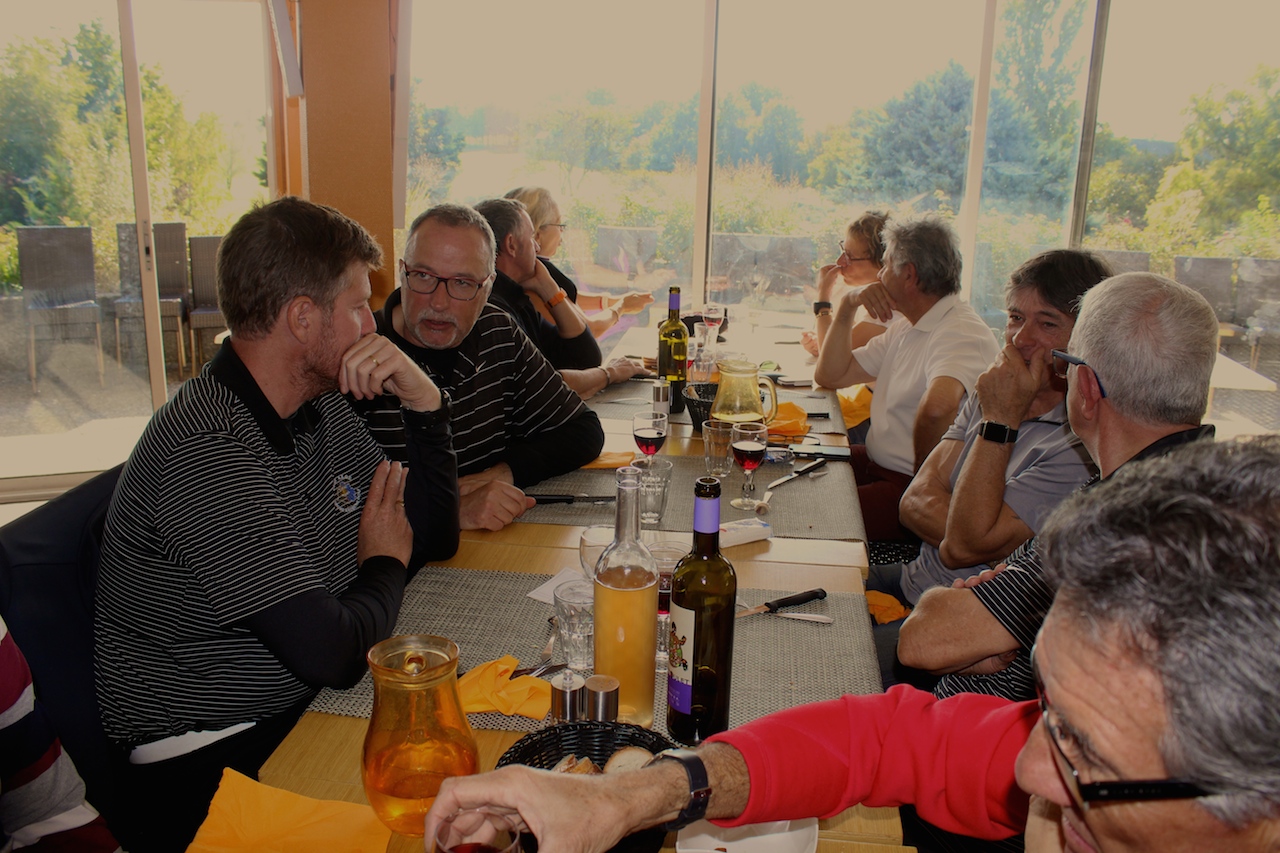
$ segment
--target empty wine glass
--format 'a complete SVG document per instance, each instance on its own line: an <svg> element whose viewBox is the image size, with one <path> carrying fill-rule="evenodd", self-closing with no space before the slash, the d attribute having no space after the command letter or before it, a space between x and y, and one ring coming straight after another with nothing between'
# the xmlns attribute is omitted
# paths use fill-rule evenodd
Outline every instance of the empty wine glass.
<svg viewBox="0 0 1280 853"><path fill-rule="evenodd" d="M753 497L755 490L753 478L754 471L763 462L767 448L767 426L757 422L733 424L731 439L731 446L735 461L743 468L745 475L741 497L731 501L731 506L741 510L754 511L760 502Z"/></svg>
<svg viewBox="0 0 1280 853"><path fill-rule="evenodd" d="M594 579L596 565L600 556L608 545L613 541L615 533L614 526L592 526L584 529L580 536L579 547L580 563L586 577L590 580Z"/></svg>
<svg viewBox="0 0 1280 853"><path fill-rule="evenodd" d="M668 431L668 415L658 412L643 412L633 416L633 436L640 451L647 457L652 456L658 452L664 444Z"/></svg>

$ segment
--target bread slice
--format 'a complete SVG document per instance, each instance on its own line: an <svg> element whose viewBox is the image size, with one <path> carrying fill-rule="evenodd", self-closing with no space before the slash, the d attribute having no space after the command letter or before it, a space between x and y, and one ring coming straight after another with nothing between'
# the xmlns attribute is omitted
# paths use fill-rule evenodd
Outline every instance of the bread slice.
<svg viewBox="0 0 1280 853"><path fill-rule="evenodd" d="M629 746L616 751L610 758L604 768L604 772L608 773L640 769L650 762L653 757L653 753L641 747L635 746Z"/></svg>

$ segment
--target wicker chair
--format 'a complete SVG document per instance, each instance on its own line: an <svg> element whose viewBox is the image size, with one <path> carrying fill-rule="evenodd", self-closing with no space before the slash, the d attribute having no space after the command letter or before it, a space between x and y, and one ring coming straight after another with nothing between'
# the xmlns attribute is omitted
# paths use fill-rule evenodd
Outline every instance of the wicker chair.
<svg viewBox="0 0 1280 853"><path fill-rule="evenodd" d="M188 315L191 340L191 368L193 378L204 363L203 332L210 330L220 331L226 328L225 320L218 306L217 295L216 264L217 254L222 236L198 236L189 239L193 305Z"/></svg>
<svg viewBox="0 0 1280 853"><path fill-rule="evenodd" d="M188 247L185 223L156 223L153 228L153 245L159 294L162 332L172 332L175 336L179 371L184 371L186 364L186 332L187 314L191 299L189 281ZM117 223L117 234L120 268L121 294L115 306L116 350L117 362L121 364L122 322L141 320L143 316L136 226L132 223Z"/></svg>
<svg viewBox="0 0 1280 853"><path fill-rule="evenodd" d="M48 327L53 335L64 336L79 326L93 326L100 384L104 384L104 365L101 337L101 310L96 298L92 233L90 227L42 226L17 228L20 282L22 286L28 330L28 350L29 372L33 392L38 392L37 373L37 327Z"/></svg>

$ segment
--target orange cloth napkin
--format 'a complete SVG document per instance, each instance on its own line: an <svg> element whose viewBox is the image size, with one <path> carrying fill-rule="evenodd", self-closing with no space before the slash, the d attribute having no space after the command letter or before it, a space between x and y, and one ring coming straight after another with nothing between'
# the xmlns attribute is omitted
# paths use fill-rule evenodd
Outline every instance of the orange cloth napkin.
<svg viewBox="0 0 1280 853"><path fill-rule="evenodd" d="M871 590L865 592L869 613L877 624L885 624L902 619L909 615L911 610L894 597L885 593Z"/></svg>
<svg viewBox="0 0 1280 853"><path fill-rule="evenodd" d="M508 716L519 715L541 721L550 711L551 684L545 680L529 676L522 676L512 680L509 675L517 668L517 658L507 655L497 660L482 664L472 669L460 678L458 685L464 711L470 713L498 712Z"/></svg>
<svg viewBox="0 0 1280 853"><path fill-rule="evenodd" d="M224 770L220 785L212 801L208 815L188 849L188 853L229 853L233 851L257 851L261 853L311 853L318 850L340 850L355 853L383 853L392 835L368 805L314 799L264 785L228 768Z"/></svg>
<svg viewBox="0 0 1280 853"><path fill-rule="evenodd" d="M864 384L860 384L853 387L852 395L837 393L846 428L851 428L870 418L870 406L873 392Z"/></svg>
<svg viewBox="0 0 1280 853"><path fill-rule="evenodd" d="M594 460L582 467L586 469L613 469L630 465L635 457L634 451L617 451L615 452L603 452Z"/></svg>
<svg viewBox="0 0 1280 853"><path fill-rule="evenodd" d="M777 411L774 420L768 424L768 434L773 435L794 437L807 434L809 430L809 424L806 411L794 402L783 402L778 404Z"/></svg>

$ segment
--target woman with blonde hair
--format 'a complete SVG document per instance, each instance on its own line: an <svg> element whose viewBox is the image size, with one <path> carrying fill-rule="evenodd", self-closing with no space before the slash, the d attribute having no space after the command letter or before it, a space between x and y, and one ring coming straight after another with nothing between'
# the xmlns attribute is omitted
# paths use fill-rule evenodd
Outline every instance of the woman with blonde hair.
<svg viewBox="0 0 1280 853"><path fill-rule="evenodd" d="M524 204L532 222L540 249L539 258L552 276L572 301L587 313L587 324L597 339L618 323L623 315L637 314L653 302L653 294L635 291L618 296L607 294L581 292L576 283L548 260L558 251L566 224L561 220L560 209L548 189L541 187L519 187L507 193L505 198L518 200ZM547 314L546 306L535 298L534 303L540 313Z"/></svg>

